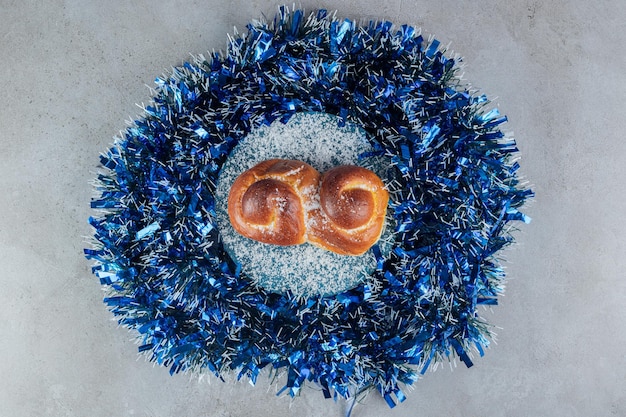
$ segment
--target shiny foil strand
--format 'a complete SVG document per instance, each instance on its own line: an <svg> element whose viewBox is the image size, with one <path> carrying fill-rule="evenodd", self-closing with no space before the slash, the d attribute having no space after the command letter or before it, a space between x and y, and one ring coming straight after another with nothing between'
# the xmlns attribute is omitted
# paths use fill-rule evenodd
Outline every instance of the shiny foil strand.
<svg viewBox="0 0 626 417"><path fill-rule="evenodd" d="M308 14L282 7L272 22L254 21L245 35L230 36L227 52L197 57L156 80L155 99L100 159L102 171L96 179L98 196L92 200L93 245L84 254L94 261L93 272L109 292L104 301L122 325L138 332L140 352L156 363L169 367L171 373L208 371L219 377L230 371L254 383L262 369L285 370L284 392L296 397L307 383L319 385L325 398L355 398L376 389L391 407L406 398L401 386L409 386L441 360L458 358L469 367L490 343L490 327L477 313L478 305L495 305L503 287L504 273L497 257L499 251L513 242L509 223L530 220L518 210L533 193L518 179L515 142L499 130L506 118L493 109L485 96L477 94L457 78L457 61L445 56L437 40L426 42L415 28L378 21L360 25L321 10ZM295 112L325 112L357 124L367 132L376 155L388 157L397 175L388 185L391 197L389 209L394 217L394 248L386 257L374 246L378 268L364 283L335 296L305 298L289 292L276 294L254 286L223 248L216 222L214 194L220 168L235 145L253 129L279 120L286 123Z"/></svg>

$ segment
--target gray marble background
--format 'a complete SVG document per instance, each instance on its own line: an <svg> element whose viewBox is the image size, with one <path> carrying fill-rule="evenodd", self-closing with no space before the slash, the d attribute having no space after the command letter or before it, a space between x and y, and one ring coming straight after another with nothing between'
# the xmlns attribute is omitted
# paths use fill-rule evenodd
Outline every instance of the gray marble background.
<svg viewBox="0 0 626 417"><path fill-rule="evenodd" d="M197 53L226 47L226 34L263 14L273 17L278 5L271 1L174 1L0 0L0 224L0 417L25 416L343 416L347 404L323 400L321 394L309 388L295 401L273 395L276 389L263 379L255 386L169 375L167 370L138 359L131 333L118 327L102 302L103 293L82 253L84 237L92 234L87 222L92 191L89 181L98 164L98 155L140 110L134 103L148 102L153 79ZM444 366L422 378L401 405L391 411L377 394L355 408L353 416L626 416L626 323L624 319L626 252L625 191L626 3L620 0L469 1L347 0L299 2L309 11L321 7L338 10L340 16L358 19L384 18L422 28L465 58L465 78L493 99L510 120L506 128L515 133L522 155L522 172L533 184L538 197L526 211L534 220L517 235L519 244L507 251L509 283L500 304L484 314L499 328L497 343L470 369Z"/></svg>

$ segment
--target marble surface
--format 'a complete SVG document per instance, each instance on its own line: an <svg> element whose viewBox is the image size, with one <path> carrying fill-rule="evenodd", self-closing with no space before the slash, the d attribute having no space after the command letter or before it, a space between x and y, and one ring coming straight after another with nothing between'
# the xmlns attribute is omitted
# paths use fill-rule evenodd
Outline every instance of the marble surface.
<svg viewBox="0 0 626 417"><path fill-rule="evenodd" d="M263 14L271 17L278 8L274 1L153 1L1 0L0 5L0 78L3 84L0 123L0 417L55 416L343 416L347 404L325 400L311 387L294 401L274 395L275 388L262 378L255 388L245 383L199 380L185 375L170 376L167 370L138 359L131 333L118 327L102 302L103 293L81 252L91 231L87 221L92 190L90 183L100 155L127 121L141 112L135 103L148 102L153 78L188 59L190 54L225 48L226 34ZM625 307L626 235L624 183L626 150L624 135L626 84L626 3L619 0L580 1L461 1L357 0L301 0L302 7L337 9L340 16L358 19L384 18L420 27L465 58L465 78L493 99L510 120L506 127L515 133L522 155L522 172L533 185L538 197L525 211L535 220L517 234L518 245L506 252L509 280L505 298L485 316L499 328L497 343L470 369L444 366L423 376L403 404L392 410L375 394L354 409L353 416L626 416L626 336Z"/></svg>

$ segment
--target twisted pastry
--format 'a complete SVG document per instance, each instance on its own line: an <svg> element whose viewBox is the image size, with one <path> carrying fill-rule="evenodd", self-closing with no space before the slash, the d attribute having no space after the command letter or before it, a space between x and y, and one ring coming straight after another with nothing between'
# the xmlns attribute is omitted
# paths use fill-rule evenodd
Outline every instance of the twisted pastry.
<svg viewBox="0 0 626 417"><path fill-rule="evenodd" d="M322 175L319 193L319 208L313 211L308 227L308 240L313 244L342 255L360 255L364 253L380 238L383 228L389 196L380 178L370 170L356 166L343 165L330 169Z"/></svg>
<svg viewBox="0 0 626 417"><path fill-rule="evenodd" d="M341 255L362 255L379 239L382 232L388 199L388 195L383 183L375 173L362 167L345 165L333 168L322 175L311 166L301 161L272 159L260 163L240 175L233 183L228 200L228 213L234 229L243 236L265 243L287 246L308 242Z"/></svg>
<svg viewBox="0 0 626 417"><path fill-rule="evenodd" d="M241 174L233 183L228 199L228 214L234 229L243 236L265 243L284 246L300 244L306 242L306 217L305 200L310 200L310 196L316 192L319 184L320 173L311 166L303 162L294 160L271 159L262 162Z"/></svg>

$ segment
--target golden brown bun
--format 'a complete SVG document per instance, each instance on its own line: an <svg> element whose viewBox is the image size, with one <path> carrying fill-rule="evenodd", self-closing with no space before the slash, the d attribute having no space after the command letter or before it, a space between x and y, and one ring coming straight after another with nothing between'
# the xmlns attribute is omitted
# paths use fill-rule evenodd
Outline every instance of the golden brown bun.
<svg viewBox="0 0 626 417"><path fill-rule="evenodd" d="M361 167L345 165L333 168L324 173L321 180L319 196L320 207L312 214L308 230L308 241L318 246L342 255L360 255L364 253L379 239L382 232L389 197L382 181L376 174L369 170Z"/></svg>
<svg viewBox="0 0 626 417"><path fill-rule="evenodd" d="M300 244L306 242L306 208L307 202L317 191L320 179L320 173L312 167L304 162L292 160L272 159L260 163L240 175L234 182L231 188L228 199L228 213L231 223L236 231L244 236L261 242L283 246Z"/></svg>
<svg viewBox="0 0 626 417"><path fill-rule="evenodd" d="M370 170L361 167L346 165L333 168L322 175L312 167L304 162L292 160L272 159L260 163L240 175L233 183L228 199L228 213L234 229L243 236L265 243L284 246L301 244L307 241L317 246L342 255L362 255L379 239L382 232L389 197L380 178Z"/></svg>

